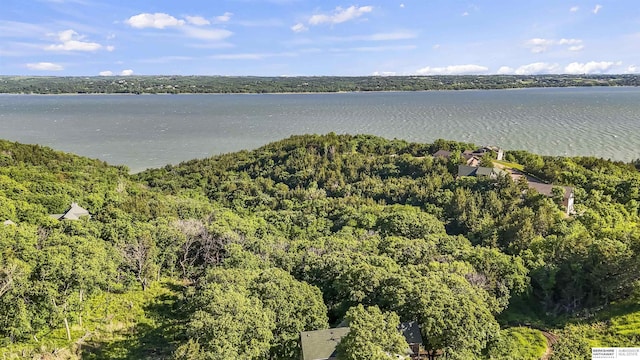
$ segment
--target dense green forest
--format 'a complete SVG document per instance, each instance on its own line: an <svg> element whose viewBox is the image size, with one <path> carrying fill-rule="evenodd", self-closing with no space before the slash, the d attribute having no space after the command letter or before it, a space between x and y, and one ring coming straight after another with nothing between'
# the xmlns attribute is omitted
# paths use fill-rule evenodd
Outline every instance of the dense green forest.
<svg viewBox="0 0 640 360"><path fill-rule="evenodd" d="M546 87L592 86L640 86L640 77L636 75L470 75L468 76L387 76L343 77L328 76L323 77L255 77L209 76L129 76L99 77L46 77L0 76L0 93L27 94L94 94L117 93L140 94L219 93L301 93L324 92L452 90L475 89L496 89Z"/></svg>
<svg viewBox="0 0 640 360"><path fill-rule="evenodd" d="M5 358L69 359L300 359L300 332L351 324L351 332L337 348L342 359L384 359L404 346L403 338L392 335L396 323L415 320L420 326L424 349L447 359L540 359L591 359L591 346L640 346L640 173L634 164L587 157L548 157L521 151L506 151L505 160L546 181L575 188L575 214L566 216L557 197L547 197L508 177L456 177L461 152L475 145L443 140L422 144L371 136L330 134L296 136L255 149L187 162L130 175L128 169L38 146L0 141L0 221L11 220L0 225L0 354ZM89 211L92 216L60 221L49 215L63 213L73 201ZM430 156L440 149L453 151L449 159Z"/></svg>

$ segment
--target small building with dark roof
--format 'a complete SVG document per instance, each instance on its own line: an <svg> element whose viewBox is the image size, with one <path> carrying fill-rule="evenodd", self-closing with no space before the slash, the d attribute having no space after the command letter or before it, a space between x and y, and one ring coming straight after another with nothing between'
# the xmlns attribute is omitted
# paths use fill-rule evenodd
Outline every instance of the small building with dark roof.
<svg viewBox="0 0 640 360"><path fill-rule="evenodd" d="M439 150L432 155L434 157L438 157L448 159L450 158L452 151L442 150L443 149Z"/></svg>
<svg viewBox="0 0 640 360"><path fill-rule="evenodd" d="M407 342L410 350L409 354L412 358L416 358L420 356L422 350L423 340L419 326L417 322L413 321L411 322L407 322L401 323L399 329L402 334Z"/></svg>

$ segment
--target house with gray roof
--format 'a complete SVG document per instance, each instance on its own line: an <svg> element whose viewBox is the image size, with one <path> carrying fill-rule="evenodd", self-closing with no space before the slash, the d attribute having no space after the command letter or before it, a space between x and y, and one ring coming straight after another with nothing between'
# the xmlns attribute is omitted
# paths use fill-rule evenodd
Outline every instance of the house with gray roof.
<svg viewBox="0 0 640 360"><path fill-rule="evenodd" d="M475 156L471 150L467 150L460 154L460 155L468 166L476 166L480 163L480 158ZM441 158L445 159L450 160L453 153L451 151L443 150L439 150L431 156L435 158Z"/></svg>
<svg viewBox="0 0 640 360"><path fill-rule="evenodd" d="M464 150L460 155L464 160L467 166L475 167L479 165L481 159L485 154L494 153L497 160L503 160L503 151L501 148L492 146L486 146L475 150ZM440 149L432 155L435 158L443 158L449 160L453 152L448 150Z"/></svg>
<svg viewBox="0 0 640 360"><path fill-rule="evenodd" d="M462 165L458 165L458 177L465 176L488 177L492 179L496 179L501 175L505 176L509 174L501 169L497 168Z"/></svg>
<svg viewBox="0 0 640 360"><path fill-rule="evenodd" d="M61 214L52 214L49 216L58 220L79 220L80 218L85 216L89 218L91 217L90 213L85 209L79 206L77 203L73 202L68 210Z"/></svg>
<svg viewBox="0 0 640 360"><path fill-rule="evenodd" d="M449 159L451 155L451 151L444 150L440 149L442 150L439 150L432 155L434 157L438 157L443 158L448 160Z"/></svg>
<svg viewBox="0 0 640 360"><path fill-rule="evenodd" d="M552 184L548 184L540 182L534 181L529 181L528 184L529 189L534 189L540 194L549 197L554 197L555 195L553 191L554 188L560 189L562 193L562 204L564 208L567 215L575 214L574 203L574 191L572 187L566 186L555 186Z"/></svg>

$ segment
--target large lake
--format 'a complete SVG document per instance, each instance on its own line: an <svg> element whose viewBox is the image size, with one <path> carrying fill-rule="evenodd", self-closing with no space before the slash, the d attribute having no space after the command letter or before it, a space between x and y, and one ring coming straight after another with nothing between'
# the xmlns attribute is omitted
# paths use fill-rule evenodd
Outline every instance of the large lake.
<svg viewBox="0 0 640 360"><path fill-rule="evenodd" d="M438 138L501 146L506 149L523 149L542 154L555 155L587 155L627 161L640 157L640 88L548 88L542 89L358 93L320 94L200 95L76 95L70 96L0 95L0 138L27 143L37 143L57 149L128 166L133 171L244 149L250 149L296 134L337 132L354 134L363 133L420 142L431 142Z"/></svg>

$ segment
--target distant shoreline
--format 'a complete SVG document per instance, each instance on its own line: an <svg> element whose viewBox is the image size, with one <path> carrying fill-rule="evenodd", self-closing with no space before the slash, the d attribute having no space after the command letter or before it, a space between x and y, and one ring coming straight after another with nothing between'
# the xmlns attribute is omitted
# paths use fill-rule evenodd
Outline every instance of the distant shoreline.
<svg viewBox="0 0 640 360"><path fill-rule="evenodd" d="M204 76L149 76L77 77L0 76L0 94L27 95L95 95L118 94L138 95L149 94L167 95L180 94L319 94L381 92L403 92L453 90L493 90L537 88L594 87L640 87L640 74L623 74L621 75L534 75L438 76L402 76L384 77L374 76L352 77L246 77Z"/></svg>
<svg viewBox="0 0 640 360"><path fill-rule="evenodd" d="M249 96L262 95L320 95L343 94L389 93L408 93L412 92L416 93L425 92L456 92L479 91L512 91L542 89L564 89L597 88L638 88L640 85L612 85L608 86L568 86L546 87L531 87L484 89L478 89L474 88L454 90L450 89L414 90L386 90L358 91L318 92L223 92L200 92L162 93L158 92L152 93L60 93L0 93L0 96L95 96L170 96L193 95L245 95Z"/></svg>

